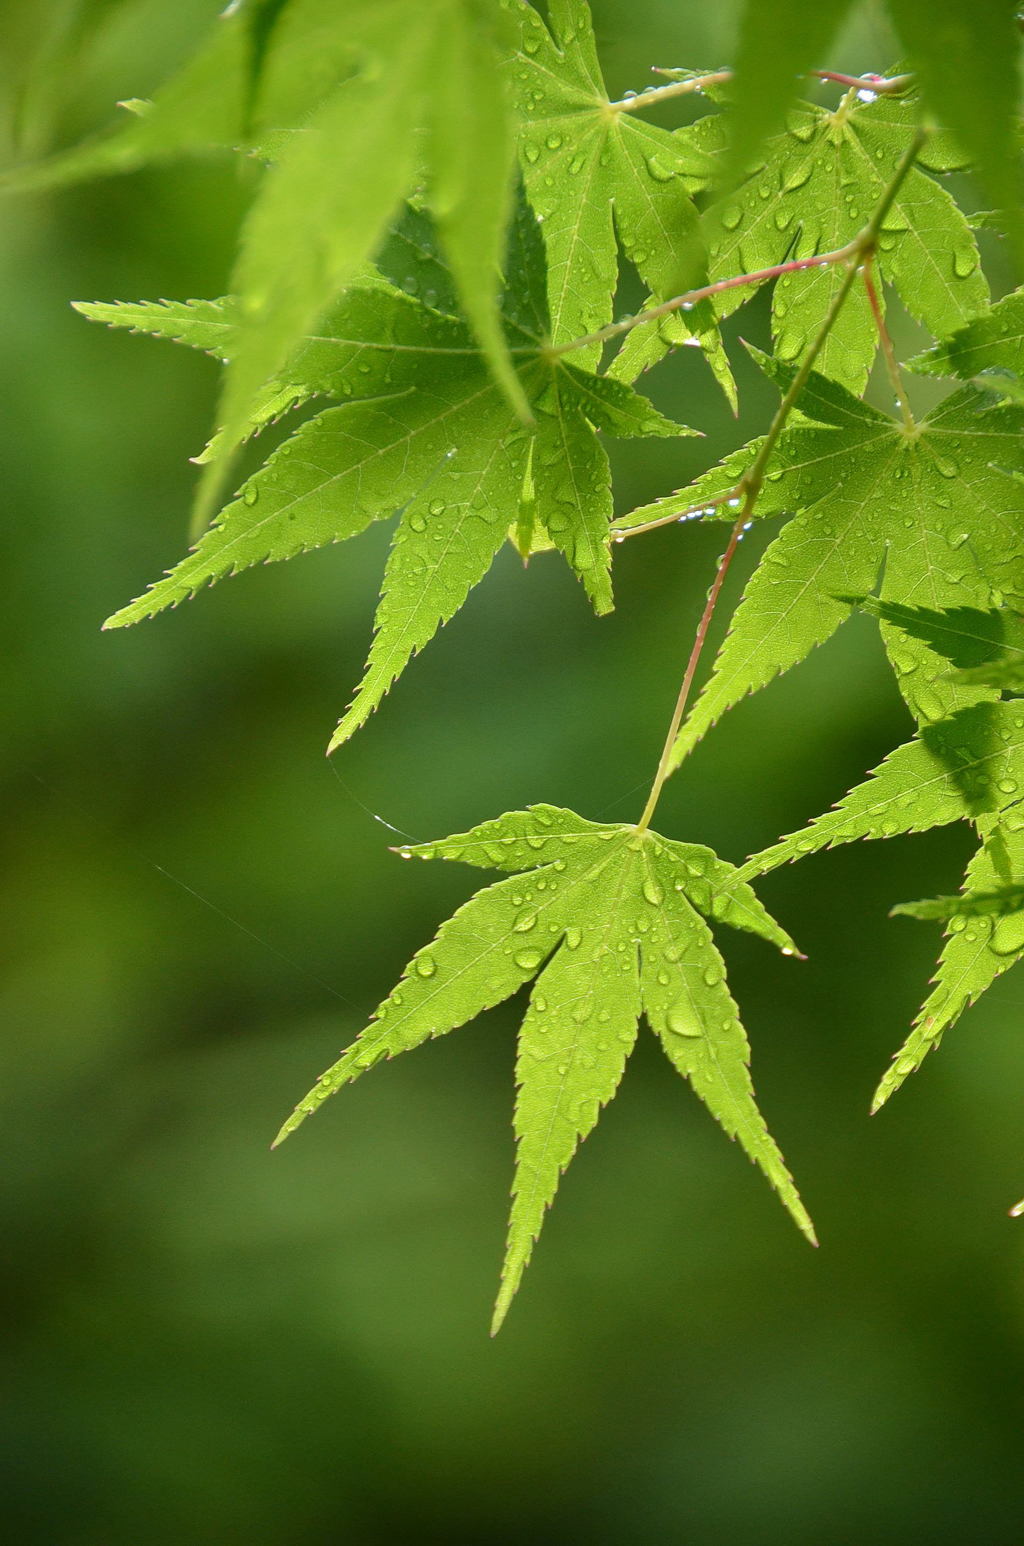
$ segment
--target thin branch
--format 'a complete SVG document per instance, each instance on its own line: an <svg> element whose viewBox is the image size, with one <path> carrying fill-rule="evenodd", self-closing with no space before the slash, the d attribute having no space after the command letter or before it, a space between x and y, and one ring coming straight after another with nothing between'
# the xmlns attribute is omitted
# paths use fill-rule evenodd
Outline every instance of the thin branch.
<svg viewBox="0 0 1024 1546"><path fill-rule="evenodd" d="M664 783L669 775L671 754L688 701L696 672L724 580L747 521L747 514L745 509L734 525L725 551L722 555L699 622L680 691L676 702L654 781L646 804L637 826L638 833L647 830L658 802Z"/></svg>
<svg viewBox="0 0 1024 1546"><path fill-rule="evenodd" d="M837 72L827 71L811 71L810 75L821 80L835 83L851 88L868 91L876 95L901 94L907 91L914 82L914 76L908 73L893 77L886 77L871 73L856 77Z"/></svg>
<svg viewBox="0 0 1024 1546"><path fill-rule="evenodd" d="M613 531L612 540L617 544L637 535L659 528L664 525L682 523L705 514L710 514L720 506L737 503L739 484L722 495L703 501L671 514L662 516L640 525Z"/></svg>
<svg viewBox="0 0 1024 1546"><path fill-rule="evenodd" d="M658 86L608 104L608 109L615 112L627 112L645 108L675 97L702 92L708 86L732 80L733 71L728 69L672 82L664 86ZM655 73L668 73L655 70Z"/></svg>
<svg viewBox="0 0 1024 1546"><path fill-rule="evenodd" d="M555 358L571 352L618 337L636 328L681 310L690 311L701 301L742 286L761 283L788 274L847 261L857 255L859 237L842 247L802 259L790 261L715 282L672 298L642 312L557 346L550 347L546 353Z"/></svg>
<svg viewBox="0 0 1024 1546"><path fill-rule="evenodd" d="M671 82L667 85L650 89L608 104L609 110L617 112L637 111L675 97L701 92L707 87L726 82L733 78L734 73L730 68ZM909 73L891 78L871 73L858 77L835 72L814 70L807 72L805 76L869 92L877 95L904 93L914 81ZM654 74L672 74L670 70L654 67Z"/></svg>

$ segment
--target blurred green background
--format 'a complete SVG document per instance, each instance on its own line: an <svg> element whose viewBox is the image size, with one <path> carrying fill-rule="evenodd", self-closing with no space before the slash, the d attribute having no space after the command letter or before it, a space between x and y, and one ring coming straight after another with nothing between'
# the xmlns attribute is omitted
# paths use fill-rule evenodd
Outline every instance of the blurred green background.
<svg viewBox="0 0 1024 1546"><path fill-rule="evenodd" d="M646 1038L617 1099L574 1164L504 1333L487 1341L510 1179L515 1003L363 1080L276 1155L267 1146L283 1114L358 1030L413 951L479 880L456 866L400 864L383 821L422 840L538 799L568 804L597 819L637 817L723 531L672 527L617 550L617 614L596 623L562 563L505 557L358 738L328 765L322 750L363 664L387 533L242 577L153 624L104 636L98 624L182 553L193 472L215 399L214 364L156 342L102 332L71 312L69 300L219 294L251 174L216 160L3 206L0 389L7 547L2 987L3 1512L17 1541L45 1546L500 1546L519 1541L807 1546L1020 1540L1024 1228L1005 1213L1024 1190L1020 1030L1024 977L1005 978L877 1120L866 1118L869 1093L925 991L938 929L885 917L891 902L955 889L971 836L961 829L825 855L763 881L762 895L811 956L801 965L744 936L723 940L752 1039L758 1094L820 1228L816 1254ZM910 730L869 620L854 620L805 666L732 714L667 789L658 825L738 859L834 800ZM115 98L143 95L186 53L217 4L4 2L5 156L16 94L21 151L63 144L105 121ZM649 378L657 402L709 438L615 449L622 508L675 486L762 425L772 400L733 345L745 410L736 424L691 350ZM736 3L600 0L595 13L612 90L642 86L650 63L714 67L732 57ZM845 69L885 68L893 45L868 7L831 61ZM743 310L730 334L765 341L764 308ZM1013 281L991 252L997 287Z"/></svg>

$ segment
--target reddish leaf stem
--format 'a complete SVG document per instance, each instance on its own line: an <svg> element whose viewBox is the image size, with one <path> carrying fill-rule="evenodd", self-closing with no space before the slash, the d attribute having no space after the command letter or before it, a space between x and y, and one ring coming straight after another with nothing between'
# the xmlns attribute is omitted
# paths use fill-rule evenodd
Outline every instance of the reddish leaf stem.
<svg viewBox="0 0 1024 1546"><path fill-rule="evenodd" d="M873 315L886 368L908 435L917 436L917 426L908 401L891 337L887 327L881 298L874 280L873 252L865 251L861 273Z"/></svg>
<svg viewBox="0 0 1024 1546"><path fill-rule="evenodd" d="M859 237L838 249L724 279L674 297L654 307L563 344L551 347L548 353L555 358L597 343L603 343L643 325L678 311L691 309L700 301L742 286L761 283L788 274L823 266L832 265L852 259L859 250Z"/></svg>

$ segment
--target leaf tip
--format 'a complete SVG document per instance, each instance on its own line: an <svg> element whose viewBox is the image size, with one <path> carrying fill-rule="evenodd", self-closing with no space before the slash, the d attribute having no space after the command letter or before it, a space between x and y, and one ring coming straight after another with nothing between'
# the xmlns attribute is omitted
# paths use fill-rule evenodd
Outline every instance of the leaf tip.
<svg viewBox="0 0 1024 1546"><path fill-rule="evenodd" d="M325 755L329 757L349 739L352 730L348 727L348 714L339 723L332 735L326 749Z"/></svg>
<svg viewBox="0 0 1024 1546"><path fill-rule="evenodd" d="M894 1089L889 1084L889 1075L885 1075L881 1081L872 1098L868 1115L873 1116L877 1114L887 1102Z"/></svg>
<svg viewBox="0 0 1024 1546"><path fill-rule="evenodd" d="M515 1293L515 1282L507 1278L503 1278L492 1316L489 1334L492 1340L502 1328Z"/></svg>
<svg viewBox="0 0 1024 1546"><path fill-rule="evenodd" d="M291 1134L297 1124L295 1120L294 1114L286 1120L277 1133L270 1145L271 1152L277 1150Z"/></svg>

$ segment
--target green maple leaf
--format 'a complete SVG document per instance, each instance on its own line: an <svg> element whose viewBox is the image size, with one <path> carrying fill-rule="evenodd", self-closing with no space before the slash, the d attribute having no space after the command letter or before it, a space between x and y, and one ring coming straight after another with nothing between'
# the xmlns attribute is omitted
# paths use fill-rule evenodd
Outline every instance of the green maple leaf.
<svg viewBox="0 0 1024 1546"><path fill-rule="evenodd" d="M41 187L134 167L186 151L247 145L271 160L242 229L231 288L239 300L237 343L225 374L221 405L221 462L208 467L200 491L200 511L208 515L262 388L314 328L317 318L373 252L405 194L423 180L463 306L489 367L522 418L530 417L520 380L509 357L497 305L498 271L511 204L515 145L511 109L498 68L509 25L497 0L349 0L342 20L331 0L294 0L260 30L261 8L251 6L220 20L204 50L149 104L136 104L140 116L120 134L10 179L15 188Z"/></svg>
<svg viewBox="0 0 1024 1546"><path fill-rule="evenodd" d="M853 841L922 831L960 819L977 819L1007 811L1024 797L1024 705L1011 701L978 703L936 723L924 725L915 738L894 751L832 810L748 860L738 873L745 880L816 851Z"/></svg>
<svg viewBox="0 0 1024 1546"><path fill-rule="evenodd" d="M980 703L940 723L924 727L915 739L890 754L865 782L854 789L832 810L753 857L736 872L743 882L814 852L848 842L918 832L963 818L975 822L982 834L982 846L969 866L960 903L910 904L898 910L917 916L948 916L947 943L941 957L933 991L923 1007L910 1036L878 1087L872 1109L876 1111L991 982L1024 954L1024 911L1010 905L1024 881L1024 711L1018 702Z"/></svg>
<svg viewBox="0 0 1024 1546"><path fill-rule="evenodd" d="M376 1064L466 1023L535 979L519 1039L516 1112L517 1162L507 1253L494 1321L496 1331L509 1307L565 1168L618 1087L643 1012L668 1055L718 1122L760 1167L803 1232L814 1241L812 1225L754 1100L748 1069L749 1047L704 915L759 934L791 954L795 947L732 867L703 846L673 842L633 827L591 823L570 811L541 805L488 822L464 834L402 850L404 856L453 859L514 874L482 890L443 924L432 943L416 954L366 1030L314 1086L282 1128L278 1143L334 1093Z"/></svg>
<svg viewBox="0 0 1024 1546"><path fill-rule="evenodd" d="M842 105L835 113L801 103L789 113L787 130L767 141L755 167L702 217L709 250L710 279L715 281L842 248L858 235L879 202L918 126L914 105L882 97L869 105ZM934 179L915 166L906 176L883 223L877 246L877 265L909 311L939 338L985 309L989 288L981 271L976 241L960 209ZM845 275L844 264L835 264L782 275L775 283L772 302L772 327L776 356L784 362L799 361L818 332ZM860 286L850 294L818 357L821 373L860 393L877 349L877 329L866 294ZM703 118L676 136L719 165L712 181L719 182L730 148L728 115ZM942 139L921 151L921 164L944 170L956 161ZM720 293L715 302L720 315L727 316L756 292L752 285Z"/></svg>
<svg viewBox="0 0 1024 1546"><path fill-rule="evenodd" d="M330 743L335 747L365 721L410 659L456 611L485 572L518 515L530 468L532 520L568 558L599 613L611 609L609 527L612 511L609 467L594 429L627 436L687 434L625 385L580 369L546 352L542 251L535 220L524 205L514 223L504 315L511 358L536 418L532 433L518 419L464 322L437 309L444 302L443 271L430 245L430 224L414 210L380 256L396 279L412 264L434 305L379 276L367 276L343 295L260 398L245 428L251 431L295 404L321 394L343 401L306 422L276 450L185 559L143 596L114 615L106 626L122 627L154 614L229 573L355 536L374 521L402 512L388 561L366 677ZM237 302L230 301L81 306L93 319L171 337L231 360L238 343Z"/></svg>
<svg viewBox="0 0 1024 1546"><path fill-rule="evenodd" d="M1020 243L1019 83L1020 33L1014 0L990 0L965 6L961 0L886 0L892 19L913 68L918 72L926 102L936 117L953 129L976 164L982 180L997 203L1015 211L1011 224Z"/></svg>
<svg viewBox="0 0 1024 1546"><path fill-rule="evenodd" d="M509 63L509 75L521 123L520 159L530 199L543 221L549 265L549 292L553 341L558 344L583 336L609 322L618 278L618 242L654 296L663 301L700 283L703 273L703 255L691 190L705 183L712 167L704 152L610 102L599 63L588 6L580 0L550 0L547 25L525 0L508 0L521 29L518 53ZM710 312L703 333L714 330Z"/></svg>
<svg viewBox="0 0 1024 1546"><path fill-rule="evenodd" d="M859 401L836 383L814 375L799 403L802 413L819 421L790 427L779 438L756 509L757 516L793 513L749 580L711 675L672 752L674 767L727 708L803 659L850 615L854 598L880 585L880 599L938 611L965 606L987 611L995 598L1024 598L1024 500L1021 486L1004 471L1022 468L1024 417L1019 407L995 405L989 396L967 386L942 403L909 434L902 424ZM924 640L881 618L882 635L902 693L917 718L935 721L978 699L986 689L951 678L945 660ZM616 521L617 531L726 497L755 458L756 441L685 490ZM785 383L791 372L768 361L767 367Z"/></svg>
<svg viewBox="0 0 1024 1546"><path fill-rule="evenodd" d="M943 1035L998 977L1024 956L1024 818L1018 809L1010 809L1002 818L983 822L982 845L968 864L960 896L898 905L891 912L922 919L938 918L945 922L945 941L933 981L933 989L919 1012L911 1032L878 1086L871 1109L876 1112L939 1044Z"/></svg>
<svg viewBox="0 0 1024 1546"><path fill-rule="evenodd" d="M511 208L514 141L509 110L497 71L499 53L494 24L501 14L490 0L359 0L346 17L346 29L359 59L358 72L331 92L284 147L267 173L243 227L231 288L240 299L242 325L236 351L224 375L220 414L227 449L239 443L257 394L307 335L328 304L372 252L424 163L428 193L464 306L491 372L521 419L529 420L528 399L509 355L497 305L499 263ZM199 510L209 513L227 472L216 462L206 474L199 498Z"/></svg>

